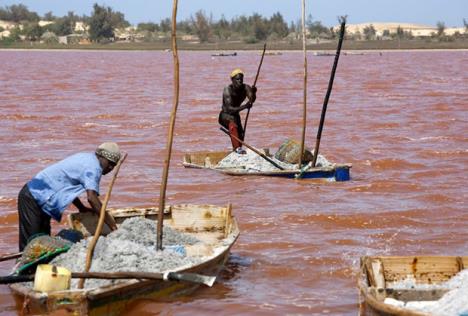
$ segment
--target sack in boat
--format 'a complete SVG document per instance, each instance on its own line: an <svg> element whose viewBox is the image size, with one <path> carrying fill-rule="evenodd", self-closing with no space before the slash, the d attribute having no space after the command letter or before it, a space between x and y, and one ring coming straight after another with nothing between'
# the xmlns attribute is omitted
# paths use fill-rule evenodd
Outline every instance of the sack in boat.
<svg viewBox="0 0 468 316"><path fill-rule="evenodd" d="M275 154L275 158L283 162L291 164L297 164L299 161L301 146L299 142L294 140L288 139L281 144L278 150ZM302 163L307 163L313 160L313 155L311 151L306 148L305 149L303 158Z"/></svg>

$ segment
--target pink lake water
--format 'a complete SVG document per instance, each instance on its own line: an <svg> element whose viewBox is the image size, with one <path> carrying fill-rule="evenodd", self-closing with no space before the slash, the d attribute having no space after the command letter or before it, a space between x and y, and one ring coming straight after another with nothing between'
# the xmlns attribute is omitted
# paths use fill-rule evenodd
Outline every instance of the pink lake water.
<svg viewBox="0 0 468 316"><path fill-rule="evenodd" d="M232 204L242 235L234 246L226 268L213 288L201 288L191 296L163 301L139 301L128 308L125 315L204 315L211 313L228 315L356 315L360 308L356 283L360 257L366 255L468 255L467 175L468 163L468 51L401 51L341 56L327 113L320 150L330 161L353 164L350 182L335 182L258 177L232 177L203 170L185 169L181 164L183 154L192 151L230 149L229 139L219 130L217 121L223 87L229 83L229 73L236 67L244 68L246 84L253 82L260 57L259 52L239 52L237 57L212 57L210 52L181 52L180 57L180 94L166 204L191 203ZM0 253L17 252L17 222L16 197L23 184L47 165L79 151L93 151L102 141L116 141L128 155L114 186L109 207L157 205L173 91L172 53L131 51L0 51L0 153L1 175L0 198ZM281 55L265 56L258 82L257 100L250 114L246 140L250 145L275 151L285 139L301 137L303 81L303 57L301 52L285 52ZM306 146L314 146L322 106L334 57L317 57L310 52ZM21 312L22 300L15 297L7 286L0 285L1 315L15 315ZM0 272L8 274L14 262L2 262ZM111 177L107 176L100 185L104 193ZM54 224L54 230L66 224Z"/></svg>

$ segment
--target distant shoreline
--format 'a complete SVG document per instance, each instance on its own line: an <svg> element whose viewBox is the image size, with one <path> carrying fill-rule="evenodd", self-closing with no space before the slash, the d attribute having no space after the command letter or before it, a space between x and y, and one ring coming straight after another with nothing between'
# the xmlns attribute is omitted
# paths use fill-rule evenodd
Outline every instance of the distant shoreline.
<svg viewBox="0 0 468 316"><path fill-rule="evenodd" d="M125 49L94 49L48 48L0 48L0 51L20 51L24 52L29 51L38 51L51 52L55 51L66 52L114 52L137 51L145 52L152 51L157 51L161 52L165 50L131 49L133 50ZM468 52L468 48L455 48L451 49L447 48L442 48L438 49L385 49L377 50L379 49L361 50L341 50L342 54L351 53L348 55L358 55L361 53L366 54L384 52L422 52L463 51ZM219 53L221 50L205 50L183 49L178 49L178 51L187 52L196 52ZM307 52L312 53L321 53L319 52L335 53L335 50L326 50L308 49ZM273 50L276 52L280 52L302 53L302 50ZM239 52L255 52L255 49L248 49L240 50L234 50ZM235 56L212 56L215 57L237 57ZM221 51L229 54L230 50L223 50Z"/></svg>
<svg viewBox="0 0 468 316"><path fill-rule="evenodd" d="M423 40L419 39L405 40L377 40L367 41L345 40L343 44L342 50L348 52L409 50L453 50L468 49L468 38L458 38L448 41L441 41L434 39L427 39ZM168 51L172 48L170 42L164 41L157 42L117 42L105 44L101 44L93 43L84 45L74 44L70 45L56 44L47 44L31 42L18 42L7 45L0 43L0 49L4 50L13 49L32 50L30 49L41 50L120 50L163 51ZM201 43L190 41L178 40L177 46L180 51L199 51L222 52L244 51L255 50L261 51L263 48L263 42L254 43L234 42L217 42ZM302 51L302 43L296 41L292 42L280 41L267 42L267 52L283 51ZM337 40L332 41L327 41L310 43L306 46L308 51L335 51L337 46Z"/></svg>

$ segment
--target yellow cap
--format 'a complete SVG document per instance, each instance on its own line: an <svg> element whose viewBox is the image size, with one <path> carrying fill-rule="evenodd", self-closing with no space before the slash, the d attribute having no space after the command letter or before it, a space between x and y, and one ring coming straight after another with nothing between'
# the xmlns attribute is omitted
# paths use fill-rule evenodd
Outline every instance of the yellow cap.
<svg viewBox="0 0 468 316"><path fill-rule="evenodd" d="M240 68L236 68L238 69L235 69L231 72L230 77L232 78L239 74L245 75L244 74L244 73Z"/></svg>

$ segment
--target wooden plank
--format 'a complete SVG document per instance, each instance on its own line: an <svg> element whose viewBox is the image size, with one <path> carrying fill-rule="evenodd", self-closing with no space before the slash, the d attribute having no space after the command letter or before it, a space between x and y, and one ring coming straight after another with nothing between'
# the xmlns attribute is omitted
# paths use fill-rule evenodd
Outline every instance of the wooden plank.
<svg viewBox="0 0 468 316"><path fill-rule="evenodd" d="M384 270L383 266L382 261L377 259L373 259L372 261L371 259L371 266L373 277L375 283L375 287L378 289L384 289L386 284L384 274Z"/></svg>
<svg viewBox="0 0 468 316"><path fill-rule="evenodd" d="M212 231L224 231L225 224L226 208L209 205L173 205L171 218L167 219L170 223L170 226L176 229L187 232Z"/></svg>

